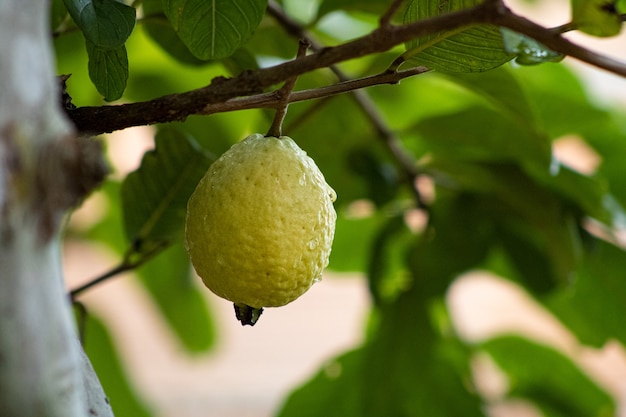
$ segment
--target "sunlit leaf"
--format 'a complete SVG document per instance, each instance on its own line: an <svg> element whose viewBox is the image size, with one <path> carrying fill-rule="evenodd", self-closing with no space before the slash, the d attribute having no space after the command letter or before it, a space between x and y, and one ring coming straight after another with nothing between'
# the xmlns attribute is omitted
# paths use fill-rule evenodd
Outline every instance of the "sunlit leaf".
<svg viewBox="0 0 626 417"><path fill-rule="evenodd" d="M260 22L266 9L267 0L215 0L211 1L199 0L163 0L164 10L174 30L183 42L196 57L202 59L214 59L227 57L244 44L250 37Z"/></svg>
<svg viewBox="0 0 626 417"><path fill-rule="evenodd" d="M406 44L408 63L415 66L424 66L442 72L481 72L495 68L509 61L513 56L509 51L505 50L502 37L497 27L489 25L480 26L438 33L411 41ZM412 0L406 8L404 22L415 22L427 18L463 9L477 5L481 1L467 0L453 0L442 2L436 1Z"/></svg>

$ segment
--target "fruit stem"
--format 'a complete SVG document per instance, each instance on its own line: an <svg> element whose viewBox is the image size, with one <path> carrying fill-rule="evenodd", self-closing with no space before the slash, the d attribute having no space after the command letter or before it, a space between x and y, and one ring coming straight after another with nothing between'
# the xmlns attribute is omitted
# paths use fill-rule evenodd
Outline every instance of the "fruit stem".
<svg viewBox="0 0 626 417"><path fill-rule="evenodd" d="M297 79L297 75L288 79L282 87L278 90L275 93L279 101L272 124L266 136L269 137L269 136L279 138L282 136L282 125L286 115L290 96ZM305 39L300 39L297 55L296 59L305 55L307 50L311 45L309 40Z"/></svg>

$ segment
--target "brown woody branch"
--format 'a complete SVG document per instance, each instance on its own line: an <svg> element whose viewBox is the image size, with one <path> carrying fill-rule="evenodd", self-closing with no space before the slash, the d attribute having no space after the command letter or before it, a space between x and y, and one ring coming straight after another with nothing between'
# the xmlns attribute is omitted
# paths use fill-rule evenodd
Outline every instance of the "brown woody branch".
<svg viewBox="0 0 626 417"><path fill-rule="evenodd" d="M66 110L80 132L92 134L110 132L134 126L180 121L194 114L206 114L206 109L219 110L220 105L228 106L227 102L232 99L260 94L263 90L295 76L322 68L326 68L338 63L372 54L384 52L395 46L416 38L448 30L482 24L492 24L505 27L531 37L552 49L608 71L626 77L626 64L590 51L571 42L561 35L514 14L499 0L490 0L471 8L422 20L418 22L396 26L387 24L364 36L335 47L321 49L314 53L276 66L245 72L234 78L216 77L208 86L187 92L160 97L149 101L118 105L94 107L82 107Z"/></svg>

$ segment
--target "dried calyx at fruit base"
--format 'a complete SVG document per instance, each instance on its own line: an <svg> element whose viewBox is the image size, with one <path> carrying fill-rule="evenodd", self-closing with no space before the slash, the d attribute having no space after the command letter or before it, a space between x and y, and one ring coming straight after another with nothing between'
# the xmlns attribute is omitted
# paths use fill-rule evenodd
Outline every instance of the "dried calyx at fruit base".
<svg viewBox="0 0 626 417"><path fill-rule="evenodd" d="M208 288L219 296L234 302L237 317L243 325L255 325L264 307L283 306L299 297L318 281L328 263L335 227L336 215L333 205L336 195L313 160L288 136L276 137L253 134L234 145L210 166L188 202L185 237L187 250L196 271Z"/></svg>

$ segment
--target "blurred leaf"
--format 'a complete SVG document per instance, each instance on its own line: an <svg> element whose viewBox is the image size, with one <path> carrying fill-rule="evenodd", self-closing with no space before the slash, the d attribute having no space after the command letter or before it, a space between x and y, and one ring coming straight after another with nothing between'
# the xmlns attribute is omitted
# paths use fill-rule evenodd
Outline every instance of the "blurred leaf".
<svg viewBox="0 0 626 417"><path fill-rule="evenodd" d="M505 28L500 28L505 47L508 52L512 54L518 54L514 61L521 65L535 65L548 62L558 62L565 58L563 54L551 50L535 40L527 36L510 30Z"/></svg>
<svg viewBox="0 0 626 417"><path fill-rule="evenodd" d="M545 245L542 238L532 229L521 222L507 221L498 228L497 237L514 270L509 278L517 277L530 292L537 295L544 295L554 290L558 282L550 254L545 249Z"/></svg>
<svg viewBox="0 0 626 417"><path fill-rule="evenodd" d="M494 238L494 215L485 209L482 197L463 192L455 193L445 193L443 189L439 191L440 196L430 210L430 223L428 229L418 239L409 255L408 261L414 284L425 297L443 297L447 290L449 285L459 274L478 267L485 261L492 242Z"/></svg>
<svg viewBox="0 0 626 417"><path fill-rule="evenodd" d="M360 384L361 380L360 375L364 352L360 349L348 352L324 364L319 372L309 381L300 387L295 389L288 397L276 417L316 417L320 416L331 417L362 417L360 413L362 400Z"/></svg>
<svg viewBox="0 0 626 417"><path fill-rule="evenodd" d="M508 69L501 67L487 72L478 74L472 73L458 73L447 76L447 78L465 87L488 100L497 109L502 112L506 112L510 118L518 120L528 125L532 128L535 124L535 114L533 104L529 99L520 82Z"/></svg>
<svg viewBox="0 0 626 417"><path fill-rule="evenodd" d="M515 223L520 227L530 228L544 251L548 254L552 264L551 270L555 280L563 284L567 282L576 264L580 252L578 237L575 229L580 211L571 209L571 207L549 189L540 185L522 169L513 164L491 164L467 163L451 160L434 160L431 164L432 172L444 186L452 187L460 192L471 193L484 217L488 216L490 225ZM449 239L457 239L451 234ZM458 214L462 218L464 214Z"/></svg>
<svg viewBox="0 0 626 417"><path fill-rule="evenodd" d="M155 149L146 153L139 168L127 176L121 189L125 231L127 239L132 243L134 251L147 254L156 248L168 245L181 238L185 219L187 201L212 161L211 157L199 147L193 138L176 129L170 128L160 130L155 137Z"/></svg>
<svg viewBox="0 0 626 417"><path fill-rule="evenodd" d="M622 318L626 316L626 280L624 280L624 271L626 271L626 251L600 240L596 240L594 247L587 251L586 256L582 259L576 272L572 279L572 286L562 290L546 300L546 304L551 310L577 337L582 343L600 347L610 339L617 339L622 343L626 343L626 329L623 324Z"/></svg>
<svg viewBox="0 0 626 417"><path fill-rule="evenodd" d="M205 300L201 292L192 279L190 261L181 243L169 248L150 261L139 268L137 272L143 284L149 292L159 309L170 326L188 352L193 353L204 352L213 345L215 338L215 329Z"/></svg>
<svg viewBox="0 0 626 417"><path fill-rule="evenodd" d="M128 77L128 59L125 46L123 45L114 49L106 49L96 46L87 39L86 46L89 59L88 66L90 78L96 87L99 93L103 96L106 101L112 101L120 98L125 90Z"/></svg>
<svg viewBox="0 0 626 417"><path fill-rule="evenodd" d="M399 184L398 174L394 166L387 162L381 160L380 156L373 150L365 148L357 148L349 152L347 163L352 170L366 180L369 186L368 199L374 202L377 207L381 207L393 199L398 190Z"/></svg>
<svg viewBox="0 0 626 417"><path fill-rule="evenodd" d="M53 32L57 30L66 20L68 16L68 11L64 4L64 0L52 0L50 3L50 27Z"/></svg>
<svg viewBox="0 0 626 417"><path fill-rule="evenodd" d="M163 0L143 0L142 6L144 17L142 26L148 35L166 52L181 63L192 65L203 65L207 64L207 60L202 60L193 55L179 37L168 20L163 10Z"/></svg>
<svg viewBox="0 0 626 417"><path fill-rule="evenodd" d="M380 216L373 215L365 217L355 218L350 218L341 209L338 214L334 239L328 268L334 271L343 272L365 272L369 255L370 245L376 230L381 222Z"/></svg>
<svg viewBox="0 0 626 417"><path fill-rule="evenodd" d="M315 377L290 395L278 416L291 417L325 416L330 417L387 417L391 416L414 417L482 417L480 399L469 391L465 383L469 375L466 353L457 350L446 341L438 340L431 325L427 309L430 299L421 295L417 286L381 309L379 322L375 333L362 349L347 353L336 359L326 363ZM459 366L458 357L463 357L463 365Z"/></svg>
<svg viewBox="0 0 626 417"><path fill-rule="evenodd" d="M554 411L558 410L563 417L609 417L614 415L615 405L608 393L603 390L578 368L571 360L561 353L549 347L538 344L517 336L504 336L487 341L481 346L494 360L508 376L510 388L509 395L516 397L523 397L531 400L541 407L545 406Z"/></svg>
<svg viewBox="0 0 626 417"><path fill-rule="evenodd" d="M88 42L91 42L95 47L103 49L117 49L122 47L132 32L135 24L136 16L136 12L134 8L123 3L117 0L64 0L64 3L73 19L81 30Z"/></svg>
<svg viewBox="0 0 626 417"><path fill-rule="evenodd" d="M203 60L210 59L224 58L230 55L248 40L259 24L265 12L267 0L215 0L210 2L203 0L163 0L164 10L174 30L183 42L196 57Z"/></svg>
<svg viewBox="0 0 626 417"><path fill-rule="evenodd" d="M509 52L505 50L502 37L497 27L489 25L483 25L466 29L444 32L420 38L407 43L405 56L409 55L408 63L414 66L423 66L446 73L467 72L481 72L495 68L509 61L514 56ZM431 17L467 8L479 4L481 1L452 0L444 2L437 2L421 0L411 0L406 9L404 19L405 23L414 22Z"/></svg>
<svg viewBox="0 0 626 417"><path fill-rule="evenodd" d="M571 0L572 22L578 30L591 35L601 37L608 37L617 35L621 32L622 20L616 6L617 2L614 0Z"/></svg>
<svg viewBox="0 0 626 417"><path fill-rule="evenodd" d="M114 413L116 417L150 417L152 414L134 390L130 383L126 372L106 327L95 317L89 313L84 323L84 332L85 338L83 346L103 387L105 393L109 400Z"/></svg>
<svg viewBox="0 0 626 417"><path fill-rule="evenodd" d="M480 106L474 106L458 112L440 115L420 120L414 128L431 151L442 158L456 158L464 160L483 161L518 161L525 166L547 171L551 161L551 147L546 137L506 118L501 112Z"/></svg>
<svg viewBox="0 0 626 417"><path fill-rule="evenodd" d="M400 212L387 219L377 232L372 243L369 256L368 278L370 293L377 305L391 300L411 286L411 277L406 262L406 257L410 243L414 241L415 236L410 231L405 222L404 213Z"/></svg>

